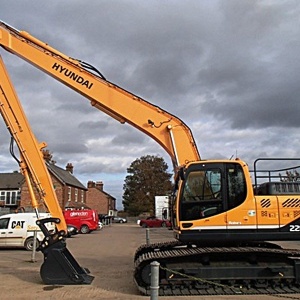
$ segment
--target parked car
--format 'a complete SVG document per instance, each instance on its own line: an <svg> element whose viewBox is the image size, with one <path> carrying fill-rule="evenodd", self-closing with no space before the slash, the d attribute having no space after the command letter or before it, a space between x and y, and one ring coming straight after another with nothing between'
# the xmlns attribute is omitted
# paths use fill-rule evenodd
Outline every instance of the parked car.
<svg viewBox="0 0 300 300"><path fill-rule="evenodd" d="M103 229L103 223L99 221L98 224L98 226L100 230Z"/></svg>
<svg viewBox="0 0 300 300"><path fill-rule="evenodd" d="M169 220L165 220L154 217L156 216L152 216L145 219L141 219L139 223L140 226L144 228L151 227L171 227L171 222Z"/></svg>
<svg viewBox="0 0 300 300"><path fill-rule="evenodd" d="M78 228L75 226L68 224L67 227L67 237L70 237L74 235L77 235L79 232Z"/></svg>
<svg viewBox="0 0 300 300"><path fill-rule="evenodd" d="M73 209L68 209L64 211L63 210L64 217L67 224L72 225L78 228L79 232L79 233L84 234L90 233L90 232L98 229L98 221L99 221L97 212L96 210L88 209L79 209L81 210Z"/></svg>
<svg viewBox="0 0 300 300"><path fill-rule="evenodd" d="M32 251L34 246L34 233L36 230L36 246L37 248L45 237L43 233L36 223L37 217L35 213L13 213L11 214L5 214L0 217L0 247L19 247L24 248L29 251ZM55 231L55 223L46 223L45 225L50 233ZM50 213L40 213L40 219L51 217Z"/></svg>
<svg viewBox="0 0 300 300"><path fill-rule="evenodd" d="M108 225L112 223L112 219L113 217L108 215L102 214L98 214L98 218L100 222L104 225Z"/></svg>
<svg viewBox="0 0 300 300"><path fill-rule="evenodd" d="M127 223L127 219L126 218L118 217L114 217L113 220L114 223Z"/></svg>

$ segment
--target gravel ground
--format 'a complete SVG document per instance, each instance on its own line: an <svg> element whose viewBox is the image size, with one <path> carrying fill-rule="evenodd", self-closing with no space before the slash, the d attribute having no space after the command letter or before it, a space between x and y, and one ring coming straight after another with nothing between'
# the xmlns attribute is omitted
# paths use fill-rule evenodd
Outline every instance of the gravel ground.
<svg viewBox="0 0 300 300"><path fill-rule="evenodd" d="M0 290L0 299L114 299L135 300L144 299L150 299L149 296L140 295L133 281L133 258L136 248L146 242L146 230L134 224L113 224L110 226L106 226L103 230L94 232L86 235L78 235L68 239L67 244L69 250L73 255L81 266L89 269L91 273L95 278L91 285L48 286L43 284L40 277L39 270L43 260L43 255L38 252L36 256L36 261L32 262L31 253L24 250L16 249L0 249L0 280L2 283ZM158 297L164 300L178 299L182 300L187 299L193 300L197 299L210 300L221 299L252 300L261 299L259 300L291 299L300 299L300 295L295 295L273 296L264 295L258 296L243 296L239 295L235 296L194 296ZM150 229L150 238L151 242L172 240L172 232L164 228ZM287 243L285 245L295 248L300 246L299 242Z"/></svg>

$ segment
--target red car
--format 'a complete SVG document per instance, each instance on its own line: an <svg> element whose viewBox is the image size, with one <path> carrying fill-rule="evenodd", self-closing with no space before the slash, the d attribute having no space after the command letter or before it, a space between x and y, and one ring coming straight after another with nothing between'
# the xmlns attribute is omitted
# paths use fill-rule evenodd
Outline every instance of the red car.
<svg viewBox="0 0 300 300"><path fill-rule="evenodd" d="M140 221L139 225L144 228L151 227L171 227L171 222L168 220L164 220L157 218L154 216L150 217L146 218L148 219L144 219L140 220Z"/></svg>

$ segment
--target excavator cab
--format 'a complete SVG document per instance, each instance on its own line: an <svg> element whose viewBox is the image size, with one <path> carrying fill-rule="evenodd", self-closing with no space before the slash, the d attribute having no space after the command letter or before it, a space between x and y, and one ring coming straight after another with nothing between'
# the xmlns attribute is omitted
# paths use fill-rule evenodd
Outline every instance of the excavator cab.
<svg viewBox="0 0 300 300"><path fill-rule="evenodd" d="M178 196L179 218L180 221L190 221L195 220L221 213L239 205L245 201L247 195L246 180L242 166L238 163L234 162L207 161L202 163L193 163L186 168L185 173ZM185 228L188 228L188 224L184 224Z"/></svg>
<svg viewBox="0 0 300 300"><path fill-rule="evenodd" d="M180 182L173 209L177 210L172 216L176 215L175 237L179 240L183 242L204 243L208 241L215 240L223 241L232 238L227 234L230 229L228 219L231 218L236 222L236 216L231 216L239 206L243 205L243 210L249 211L255 209L253 202L253 194L251 184L245 175L247 174L246 167L242 161L227 161L213 161L193 162L187 165L180 176ZM238 219L237 222L241 223L243 221ZM241 212L238 217L241 218ZM253 217L250 221L254 221Z"/></svg>

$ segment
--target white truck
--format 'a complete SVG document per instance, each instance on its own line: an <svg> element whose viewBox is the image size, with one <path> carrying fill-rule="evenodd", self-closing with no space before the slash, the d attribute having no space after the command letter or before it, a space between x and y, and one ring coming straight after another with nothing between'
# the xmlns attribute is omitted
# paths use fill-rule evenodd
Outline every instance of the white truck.
<svg viewBox="0 0 300 300"><path fill-rule="evenodd" d="M155 196L155 216L160 219L164 220L169 219L169 197L167 196Z"/></svg>
<svg viewBox="0 0 300 300"><path fill-rule="evenodd" d="M0 216L0 247L20 247L30 251L34 250L33 249L34 237L34 233L36 230L36 236L37 237L36 244L37 248L40 242L44 239L44 235L36 223L37 217L35 213L13 213ZM40 213L40 219L47 218L52 216L48 213ZM51 223L46 225L49 230L55 230L55 225Z"/></svg>

